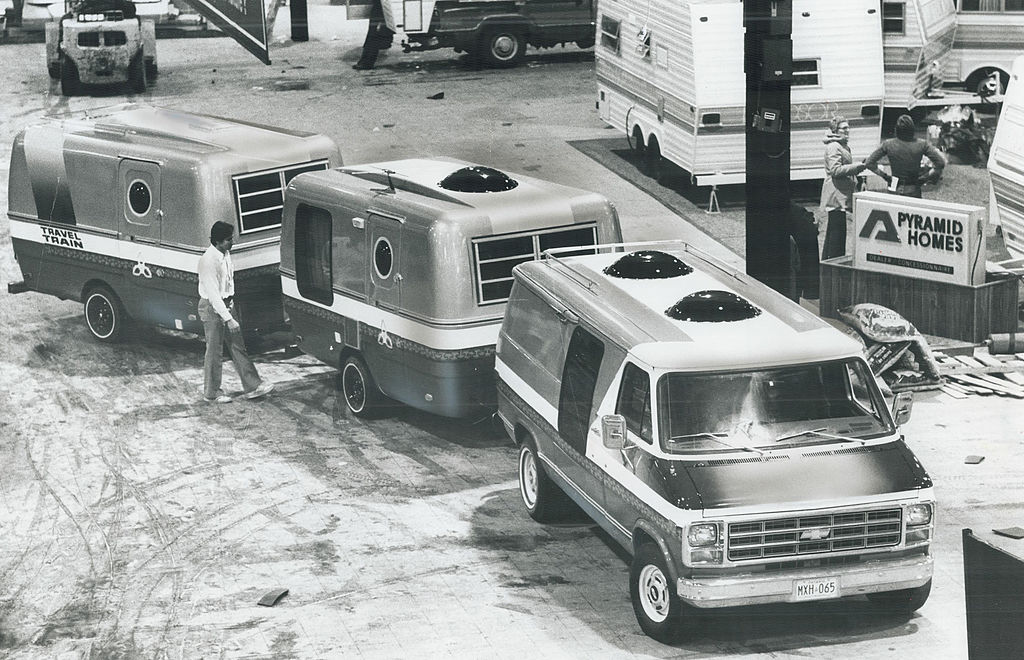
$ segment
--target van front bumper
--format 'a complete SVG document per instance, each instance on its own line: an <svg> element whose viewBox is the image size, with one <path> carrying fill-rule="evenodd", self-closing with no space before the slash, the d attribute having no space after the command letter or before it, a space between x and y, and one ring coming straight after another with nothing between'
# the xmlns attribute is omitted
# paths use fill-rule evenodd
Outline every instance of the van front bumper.
<svg viewBox="0 0 1024 660"><path fill-rule="evenodd" d="M677 589L680 598L691 605L702 608L716 608L796 601L794 590L794 581L834 577L838 578L839 590L837 597L916 588L930 580L933 572L933 559L931 555L920 554L901 558L866 562L858 565L809 568L769 573L751 573L718 577L678 578Z"/></svg>

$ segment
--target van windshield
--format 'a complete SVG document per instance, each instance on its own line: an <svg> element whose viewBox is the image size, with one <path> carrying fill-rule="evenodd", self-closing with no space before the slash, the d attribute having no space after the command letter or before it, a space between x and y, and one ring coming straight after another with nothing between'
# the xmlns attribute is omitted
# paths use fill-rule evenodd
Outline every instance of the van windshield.
<svg viewBox="0 0 1024 660"><path fill-rule="evenodd" d="M857 441L890 434L895 430L870 370L861 359L844 360L752 371L713 373L670 373L659 379L657 396L660 443L666 452L679 454L715 451L755 450L796 445Z"/></svg>

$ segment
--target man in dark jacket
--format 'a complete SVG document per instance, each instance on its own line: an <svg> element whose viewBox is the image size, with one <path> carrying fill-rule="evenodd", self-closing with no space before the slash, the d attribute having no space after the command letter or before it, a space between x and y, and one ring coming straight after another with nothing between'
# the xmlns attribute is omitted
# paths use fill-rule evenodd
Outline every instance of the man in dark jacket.
<svg viewBox="0 0 1024 660"><path fill-rule="evenodd" d="M945 159L937 149L923 140L915 139L915 126L911 116L904 114L899 117L896 123L895 132L896 137L885 140L865 161L866 167L880 176L890 184L890 191L901 195L921 198L921 184L936 181L940 178L945 165ZM883 158L888 158L891 175L885 173L878 168L878 163ZM931 164L931 168L922 168L922 157L927 157ZM893 178L896 184L893 191Z"/></svg>

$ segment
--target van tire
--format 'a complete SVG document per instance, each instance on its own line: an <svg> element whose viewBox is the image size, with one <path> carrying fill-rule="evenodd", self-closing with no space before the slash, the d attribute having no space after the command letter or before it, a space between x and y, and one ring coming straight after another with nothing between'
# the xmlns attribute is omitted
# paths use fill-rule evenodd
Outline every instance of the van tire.
<svg viewBox="0 0 1024 660"><path fill-rule="evenodd" d="M66 57L62 57L59 64L60 68L59 74L60 76L61 94L64 96L72 96L77 95L80 91L80 82L79 73L76 65Z"/></svg>
<svg viewBox="0 0 1024 660"><path fill-rule="evenodd" d="M630 593L635 616L643 632L655 640L668 644L677 641L691 625L696 615L695 609L682 602L677 595L662 553L657 544L649 541L640 545L633 559L630 571Z"/></svg>
<svg viewBox="0 0 1024 660"><path fill-rule="evenodd" d="M485 30L482 36L479 52L484 62L491 67L500 68L510 68L519 65L525 57L527 43L525 35L520 28L512 27L495 27Z"/></svg>
<svg viewBox="0 0 1024 660"><path fill-rule="evenodd" d="M528 438L520 444L518 468L520 492L521 498L531 518L540 523L548 523L560 521L565 514L569 504L569 498L546 473L540 460L535 443L532 438Z"/></svg>
<svg viewBox="0 0 1024 660"><path fill-rule="evenodd" d="M887 612L905 615L909 615L924 605L930 594L932 581L930 580L923 585L916 588L894 591L871 593L867 594L868 600Z"/></svg>
<svg viewBox="0 0 1024 660"><path fill-rule="evenodd" d="M83 311L88 330L93 337L99 341L110 343L118 342L122 336L127 319L127 315L121 302L115 293L105 285L98 285L88 289L83 296Z"/></svg>
<svg viewBox="0 0 1024 660"><path fill-rule="evenodd" d="M370 371L365 362L359 355L352 354L347 357L343 363L339 379L339 389L346 406L351 413L358 417L371 418L380 412L382 395L378 389Z"/></svg>

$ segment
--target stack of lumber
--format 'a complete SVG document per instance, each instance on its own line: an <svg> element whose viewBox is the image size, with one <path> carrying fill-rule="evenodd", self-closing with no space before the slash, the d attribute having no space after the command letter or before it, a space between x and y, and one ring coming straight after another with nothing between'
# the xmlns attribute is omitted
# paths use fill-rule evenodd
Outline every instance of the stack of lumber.
<svg viewBox="0 0 1024 660"><path fill-rule="evenodd" d="M973 356L935 354L944 383L940 390L953 398L965 398L973 395L988 396L992 395L1024 399L1024 353L1004 355L992 355L984 348L976 349Z"/></svg>

